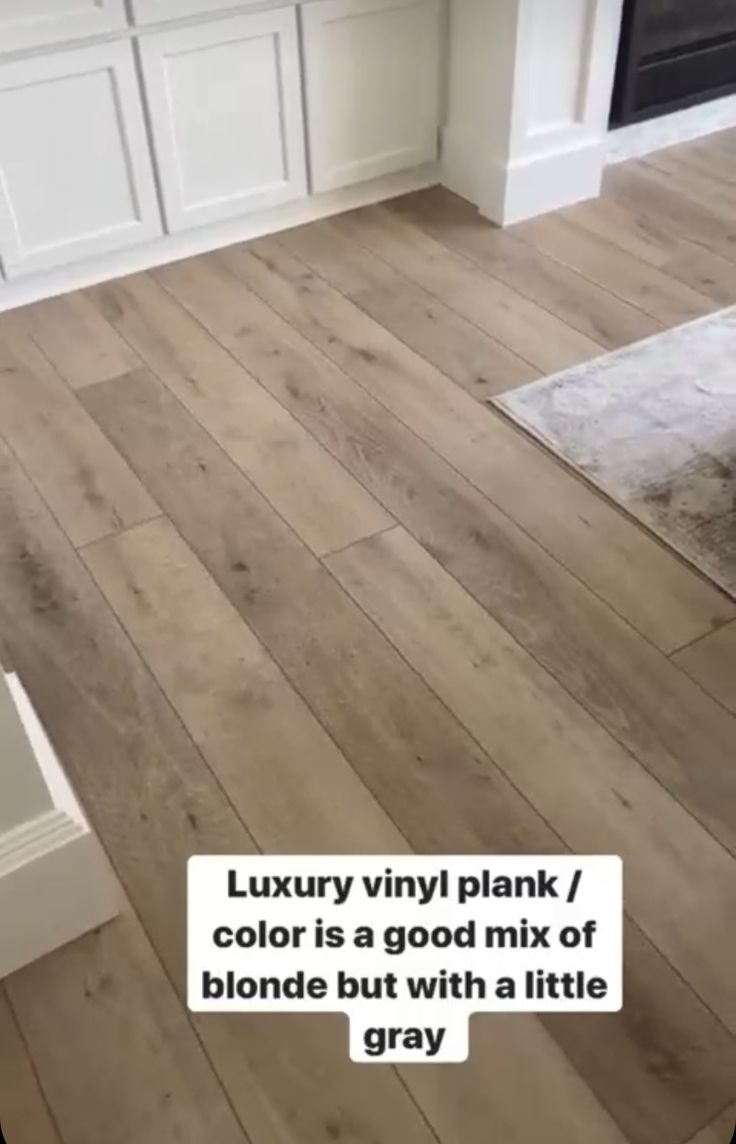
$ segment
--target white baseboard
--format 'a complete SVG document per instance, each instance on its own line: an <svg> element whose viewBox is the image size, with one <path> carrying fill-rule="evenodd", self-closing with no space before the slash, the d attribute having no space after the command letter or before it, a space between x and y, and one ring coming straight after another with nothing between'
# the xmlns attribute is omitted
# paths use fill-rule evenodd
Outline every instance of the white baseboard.
<svg viewBox="0 0 736 1144"><path fill-rule="evenodd" d="M664 148L706 136L710 134L736 126L736 95L731 95L670 114L609 131L606 144L606 161L610 165L643 156Z"/></svg>
<svg viewBox="0 0 736 1144"><path fill-rule="evenodd" d="M598 141L591 141L565 150L540 155L512 163L506 174L505 205L503 223L509 225L600 196L604 164L602 148Z"/></svg>
<svg viewBox="0 0 736 1144"><path fill-rule="evenodd" d="M413 169L334 191L326 192L241 218L196 229L183 234L164 236L129 248L55 270L0 284L0 312L50 297L245 241L290 228L436 184L441 176L439 163L432 163Z"/></svg>
<svg viewBox="0 0 736 1144"><path fill-rule="evenodd" d="M443 133L442 183L451 190L474 203L483 215L499 225L505 226L598 196L600 192L604 157L600 143L596 140L508 162L487 153L487 142L472 133L449 127Z"/></svg>
<svg viewBox="0 0 736 1144"><path fill-rule="evenodd" d="M37 764L51 796L52 808L0 834L0 979L117 915L121 909L122 893L101 847L85 818L50 743L20 682L15 675L5 675L6 680Z"/></svg>

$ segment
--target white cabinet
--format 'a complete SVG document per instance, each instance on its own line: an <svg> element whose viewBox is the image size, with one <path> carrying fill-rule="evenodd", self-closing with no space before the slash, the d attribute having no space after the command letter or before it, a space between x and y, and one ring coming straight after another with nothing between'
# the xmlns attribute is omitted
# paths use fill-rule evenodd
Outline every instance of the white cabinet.
<svg viewBox="0 0 736 1144"><path fill-rule="evenodd" d="M71 49L0 63L0 259L9 278L127 246L161 232L161 227L131 46L127 41Z"/></svg>
<svg viewBox="0 0 736 1144"><path fill-rule="evenodd" d="M140 36L140 48L167 227L172 232L240 215L302 196L306 193L305 161L296 8L286 7L184 28L167 29Z"/></svg>
<svg viewBox="0 0 736 1144"><path fill-rule="evenodd" d="M242 8L250 4L261 4L264 0L132 0L132 9L133 17L137 24L143 25L161 21L179 19L183 17L219 13L236 7Z"/></svg>
<svg viewBox="0 0 736 1144"><path fill-rule="evenodd" d="M124 0L0 0L0 51L4 52L54 43L114 31L125 27L126 20Z"/></svg>
<svg viewBox="0 0 736 1144"><path fill-rule="evenodd" d="M439 116L439 0L317 0L302 7L310 163L313 190L322 191L342 187L436 159Z"/></svg>

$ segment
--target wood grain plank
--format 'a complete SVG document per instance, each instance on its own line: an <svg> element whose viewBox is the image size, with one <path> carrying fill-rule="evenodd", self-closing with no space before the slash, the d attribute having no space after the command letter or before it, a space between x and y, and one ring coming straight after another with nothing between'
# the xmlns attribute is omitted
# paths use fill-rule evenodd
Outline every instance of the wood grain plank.
<svg viewBox="0 0 736 1144"><path fill-rule="evenodd" d="M437 838L450 835L471 853L506 845L516 852L521 844L538 853L556 841L544 822L527 813L527 805L325 570L230 462L151 376L141 371L85 391L85 402L104 431L123 448L134 467L164 499L170 518L340 747L385 809L398 805L404 812L403 831L419 851L441 851Z"/></svg>
<svg viewBox="0 0 736 1144"><path fill-rule="evenodd" d="M401 527L354 546L329 559L328 564L344 586L510 778L576 853L620 853L625 865L627 909L657 945L731 1029L736 1031L736 988L728 945L736 909L736 860L724 851L640 765L599 727L506 632ZM697 911L701 923L695 933L683 920ZM708 944L702 945L702 931L709 933Z"/></svg>
<svg viewBox="0 0 736 1144"><path fill-rule="evenodd" d="M450 251L417 227L384 206L375 206L341 215L334 222L334 227L346 240L346 249L354 241L366 247L453 310L461 314L544 373L551 373L599 355L602 347L509 287L485 274L474 264Z"/></svg>
<svg viewBox="0 0 736 1144"><path fill-rule="evenodd" d="M0 1102L0 1126L9 1144L62 1144L41 1088L25 1043L9 1004L4 986L0 986Z"/></svg>
<svg viewBox="0 0 736 1144"><path fill-rule="evenodd" d="M419 286L411 282L370 251L355 244L349 247L336 222L324 222L293 230L280 236L287 248L329 281L367 313L418 353L427 358L460 386L479 397L487 397L537 377L540 370L523 360Z"/></svg>
<svg viewBox="0 0 736 1144"><path fill-rule="evenodd" d="M73 542L78 545L153 516L158 512L155 502L84 411L59 377L52 372L32 345L26 345L19 354L6 341L0 340L0 430L24 465ZM33 362L39 365L32 373L29 367Z"/></svg>
<svg viewBox="0 0 736 1144"><path fill-rule="evenodd" d="M631 255L618 249L608 241L559 216L549 215L510 228L510 233L639 309L667 327L684 323L713 311L714 307L712 300L662 271L647 265Z"/></svg>
<svg viewBox="0 0 736 1144"><path fill-rule="evenodd" d="M598 200L579 204L560 213L560 217L656 268L719 305L726 306L736 302L736 276L733 262L693 242L686 240L675 228L665 229L654 211L648 215L605 196Z"/></svg>
<svg viewBox="0 0 736 1144"><path fill-rule="evenodd" d="M643 167L657 179L664 175L668 183L676 186L678 192L685 195L708 208L712 208L722 215L727 216L733 213L736 194L733 187L710 172L700 170L697 165L683 159L683 155L679 148L665 148L647 155L642 161Z"/></svg>
<svg viewBox="0 0 736 1144"><path fill-rule="evenodd" d="M690 284L710 297L717 304L724 307L736 305L736 264L731 260L721 257L712 251L692 245L689 249L672 259L666 267L667 273Z"/></svg>
<svg viewBox="0 0 736 1144"><path fill-rule="evenodd" d="M507 284L604 348L614 349L658 332L660 323L569 269L490 224L470 204L442 188L433 189L393 201L391 207L437 240L475 262L488 274Z"/></svg>
<svg viewBox="0 0 736 1144"><path fill-rule="evenodd" d="M473 1056L488 1062L487 1085L495 1089L493 1135L507 1144L528 1144L539 1132L540 1112L543 1108L544 1140L551 1140L558 1135L562 1121L566 1122L569 1144L615 1141L626 1144L625 1138L594 1099L563 1054L539 1022L531 1025L518 1015L499 1014L490 1019L477 1016L471 1020L470 1051ZM457 1088L457 1076L446 1076L454 1066L445 1066L444 1070L416 1066L406 1070L408 1086L426 1110L444 1144L462 1144L466 1140L465 1125L467 1120L478 1121L483 1114L482 1088L465 1083L460 1101L455 1093L448 1100L449 1090ZM522 1098L523 1084L503 1085L498 1075L496 1066L503 1058L505 1075L534 1078L535 1101ZM571 1122L568 1101L580 1112L581 1121Z"/></svg>
<svg viewBox="0 0 736 1144"><path fill-rule="evenodd" d="M732 622L680 651L673 657L674 661L726 707L736 714L736 623Z"/></svg>
<svg viewBox="0 0 736 1144"><path fill-rule="evenodd" d="M527 535L365 392L337 369L258 299L244 299L221 274L180 264L160 272L169 287L364 485L578 700L732 850L736 851L736 823L730 811L736 797L736 776L731 765L734 747L734 719L578 582ZM243 333L243 305L249 306L249 321Z"/></svg>
<svg viewBox="0 0 736 1144"><path fill-rule="evenodd" d="M684 144L672 149L678 159L683 163L709 175L712 179L729 184L736 184L736 159L733 145L728 146L724 133L715 134Z"/></svg>
<svg viewBox="0 0 736 1144"><path fill-rule="evenodd" d="M564 209L558 216L596 236L609 242L643 262L656 268L664 269L674 256L688 247L684 239L662 228L655 218L634 211L604 194L601 198L586 201Z"/></svg>
<svg viewBox="0 0 736 1144"><path fill-rule="evenodd" d="M269 238L221 252L215 258L382 404L649 639L669 652L734 614L734 608L725 597L548 454L498 415L478 412L475 401L426 360L420 357L289 253L278 240ZM231 295L235 287L219 274L213 287L220 298Z"/></svg>
<svg viewBox="0 0 736 1144"><path fill-rule="evenodd" d="M550 1013L543 1018L544 1025L585 1077L591 1057L595 1060L598 1091L615 1113L631 1144L680 1139L707 1118L719 1092L727 1101L733 1091L736 1072L736 1043L721 1025L715 1023L682 980L660 959L653 956L654 950L639 929L630 924L624 927L625 1000L623 1014L589 1014L582 1017Z"/></svg>
<svg viewBox="0 0 736 1144"><path fill-rule="evenodd" d="M193 853L250 853L255 845L79 559L7 450L0 449L0 622L4 664L19 674L181 999L186 991L185 887L187 858ZM363 1139L389 1144L397 1133L411 1144L431 1144L431 1136L394 1072L382 1065L368 1071L348 1062L345 1024L340 1018L295 1016L276 1022L269 1016L200 1015L192 1020L253 1144L324 1144L327 1123ZM214 525L216 501L207 499L207 515ZM140 1144L134 1133L120 1144ZM100 1131L81 1142L106 1139ZM212 1140L211 1126L199 1138ZM93 395L100 387L90 386L83 394Z"/></svg>
<svg viewBox="0 0 736 1144"><path fill-rule="evenodd" d="M215 340L147 275L136 275L88 292L106 318L192 414L198 419L318 555L340 547L389 525L392 520L351 476Z"/></svg>
<svg viewBox="0 0 736 1144"><path fill-rule="evenodd" d="M59 373L75 389L93 383L115 377L138 367L141 363L132 349L100 316L91 302L82 291L38 302L14 312L17 320L21 322Z"/></svg>
<svg viewBox="0 0 736 1144"><path fill-rule="evenodd" d="M169 522L161 519L88 547L84 552L84 560L214 772L262 850L279 853L391 853L406 849L405 841L268 654Z"/></svg>
<svg viewBox="0 0 736 1144"><path fill-rule="evenodd" d="M421 852L555 852L557 839L460 730L446 711L246 481L197 426L152 379L138 375L87 391L97 417L155 489L183 536L303 696L415 849ZM627 1006L622 1014L565 1017L553 1032L598 1097L624 1127L633 1144L653 1144L697 1127L728 1098L733 1075L733 1041L650 943L631 924L627 928ZM443 1135L484 1144L500 1108L506 1108L504 1092L486 1082L493 1069L500 1069L498 1088L515 1087L497 1056L489 1063L483 1054L468 1066L479 1069L478 1088L465 1069L437 1069L436 1082L444 1094L442 1111L426 1105ZM333 1086L334 1078L311 1077L316 1082ZM270 1039L277 1035L270 1024L261 1032ZM560 1062L548 1066L557 1076ZM570 1132L562 1116L557 1125Z"/></svg>
<svg viewBox="0 0 736 1144"><path fill-rule="evenodd" d="M724 207L722 211L714 204L706 205L684 194L672 178L641 162L631 162L624 165L607 168L604 179L604 192L625 206L648 217L653 217L667 230L709 250L732 259L736 258L736 235L730 221L733 212Z"/></svg>
<svg viewBox="0 0 736 1144"><path fill-rule="evenodd" d="M248 1143L171 986L132 913L127 913L107 926L72 943L11 976L5 984L37 1064L65 1141L83 1144L113 1141L117 1144L201 1144L214 1138L226 1144Z"/></svg>
<svg viewBox="0 0 736 1144"><path fill-rule="evenodd" d="M696 1135L688 1144L732 1144L736 1121L736 1103L723 1110L723 1113Z"/></svg>
<svg viewBox="0 0 736 1144"><path fill-rule="evenodd" d="M278 852L404 852L406 840L369 796L355 774L292 693L283 678L263 663L264 654L220 591L169 523L154 522L88 548L85 555L100 584L239 808L260 845ZM525 1077L545 1080L566 1110L557 1120L553 1134L562 1142L572 1139L624 1142L621 1135L533 1017L516 1018L516 1044L528 1057ZM518 1062L497 1053L498 1034L486 1039L477 1037L471 1062L455 1070L440 1108L421 1100L436 1129L447 1114L462 1112L464 1140L484 1140L489 1125L505 1124L507 1112L496 1093L514 1093ZM487 1069L493 1068L498 1086L492 1096L484 1079ZM510 1139L524 1140L525 1125L521 1119ZM259 673L268 677L267 685L252 680L255 659ZM186 652L181 656L182 632L186 633ZM467 1097L475 1103L472 1113L464 1105ZM435 1082L443 1070L431 1069ZM407 1078L416 1070L400 1070Z"/></svg>

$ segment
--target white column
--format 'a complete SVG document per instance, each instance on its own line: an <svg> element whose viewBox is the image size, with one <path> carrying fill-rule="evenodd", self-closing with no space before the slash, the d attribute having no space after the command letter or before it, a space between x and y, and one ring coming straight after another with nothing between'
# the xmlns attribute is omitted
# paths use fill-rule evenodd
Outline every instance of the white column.
<svg viewBox="0 0 736 1144"><path fill-rule="evenodd" d="M0 672L0 978L117 915L122 900L116 879L70 787L42 727L17 677Z"/></svg>
<svg viewBox="0 0 736 1144"><path fill-rule="evenodd" d="M449 31L449 65L446 126L443 133L443 184L475 203L483 214L502 226L600 194L610 103L621 22L622 0L450 0Z"/></svg>

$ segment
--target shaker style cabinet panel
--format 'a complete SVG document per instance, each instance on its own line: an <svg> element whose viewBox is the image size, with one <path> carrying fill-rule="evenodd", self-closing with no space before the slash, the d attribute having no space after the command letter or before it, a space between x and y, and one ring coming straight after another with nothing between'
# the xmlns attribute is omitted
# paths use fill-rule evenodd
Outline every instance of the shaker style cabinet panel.
<svg viewBox="0 0 736 1144"><path fill-rule="evenodd" d="M0 0L0 52L50 45L69 40L114 31L125 27L126 23L124 0Z"/></svg>
<svg viewBox="0 0 736 1144"><path fill-rule="evenodd" d="M140 49L167 229L174 232L233 217L300 197L306 193L304 142L296 16L296 8L288 7L183 28L167 29L141 35Z"/></svg>
<svg viewBox="0 0 736 1144"><path fill-rule="evenodd" d="M308 126L312 183L314 191L328 191L436 159L439 118L440 0L317 0L302 7Z"/></svg>
<svg viewBox="0 0 736 1144"><path fill-rule="evenodd" d="M0 260L8 278L59 266L92 255L115 250L162 232L131 46L124 41L57 51L31 58L0 62Z"/></svg>

